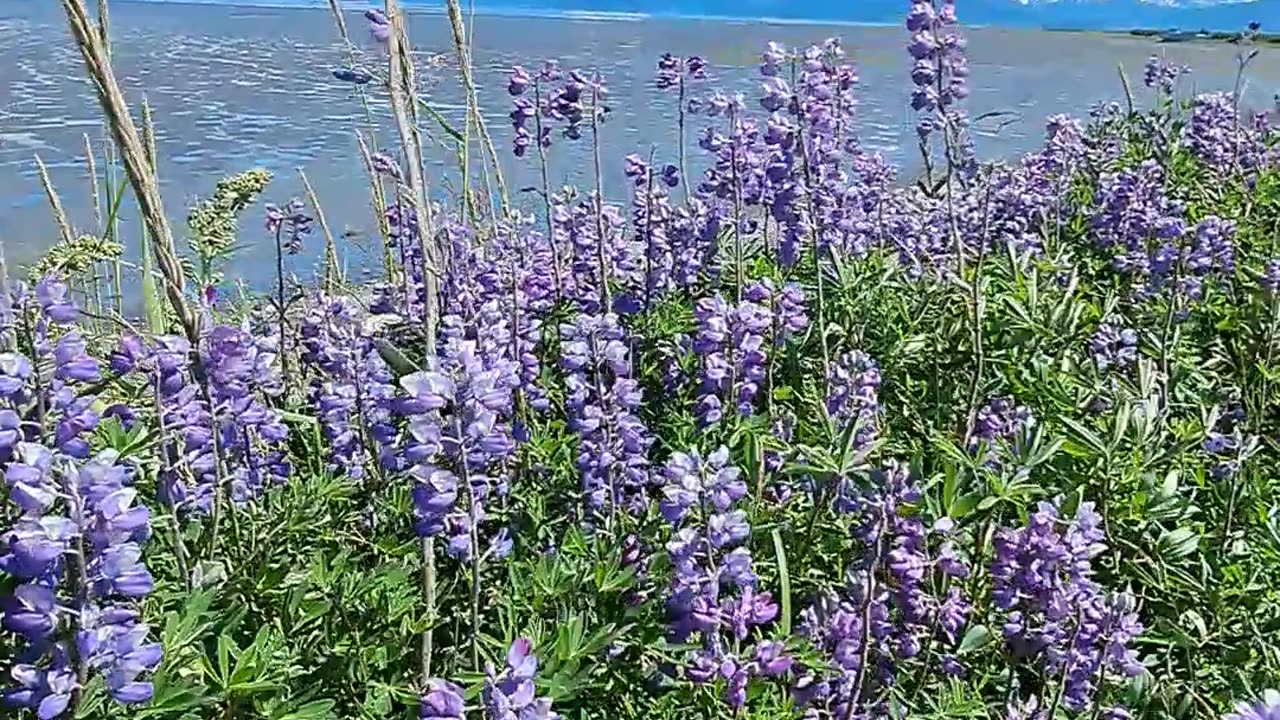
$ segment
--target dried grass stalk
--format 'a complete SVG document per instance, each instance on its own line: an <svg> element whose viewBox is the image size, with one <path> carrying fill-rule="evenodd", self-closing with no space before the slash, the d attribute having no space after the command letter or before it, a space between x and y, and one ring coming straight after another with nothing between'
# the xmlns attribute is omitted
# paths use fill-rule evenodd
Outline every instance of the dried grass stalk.
<svg viewBox="0 0 1280 720"><path fill-rule="evenodd" d="M390 228L386 213L387 209L386 195L383 186L373 162L373 158L369 147L361 133L357 131L355 135L362 160L370 185L372 202L380 237L385 275L388 282L394 282L395 269L393 257L390 246Z"/></svg>
<svg viewBox="0 0 1280 720"><path fill-rule="evenodd" d="M508 213L509 207L508 194L495 147L479 108L478 96L473 79L469 44L460 6L458 0L448 0L447 9L456 59L467 100L468 112L481 138L484 152L488 155L494 178L499 190L499 197L504 215ZM469 152L469 148L464 148L464 153Z"/></svg>
<svg viewBox="0 0 1280 720"><path fill-rule="evenodd" d="M89 136L87 132L83 135L86 169L90 185L92 205L94 216L94 222L99 234L104 235L102 206L99 190L95 153Z"/></svg>
<svg viewBox="0 0 1280 720"><path fill-rule="evenodd" d="M322 275L322 289L327 294L333 292L338 278L336 244L316 194L305 172L301 167L297 171L306 191L308 201L313 209L325 241L325 257Z"/></svg>
<svg viewBox="0 0 1280 720"><path fill-rule="evenodd" d="M128 106L111 67L106 39L106 0L99 0L99 26L95 28L89 19L83 0L61 0L71 33L78 46L88 74L93 81L97 95L136 197L139 209L152 240L150 244L157 265L165 281L165 293L188 338L194 343L199 339L198 319L189 308L184 294L185 276L177 255L173 233L165 213L157 179L141 137L129 113Z"/></svg>
<svg viewBox="0 0 1280 720"><path fill-rule="evenodd" d="M58 193L52 182L47 168L40 156L36 154L34 158L40 181L46 196L59 231L61 242L69 244L74 240L74 234Z"/></svg>
<svg viewBox="0 0 1280 720"><path fill-rule="evenodd" d="M437 271L440 254L436 245L436 236L423 174L423 157L418 129L415 121L417 101L415 85L413 81L413 63L403 17L398 0L385 0L385 12L390 27L389 48L389 80L391 104L405 162L405 175L410 202L421 225L420 237L426 298L424 325L427 347L434 347L438 320L437 295Z"/></svg>

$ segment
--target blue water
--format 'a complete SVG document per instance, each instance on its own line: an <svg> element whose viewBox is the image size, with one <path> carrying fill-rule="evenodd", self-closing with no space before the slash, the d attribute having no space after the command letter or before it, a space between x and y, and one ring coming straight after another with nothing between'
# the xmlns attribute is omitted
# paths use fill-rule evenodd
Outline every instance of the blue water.
<svg viewBox="0 0 1280 720"><path fill-rule="evenodd" d="M258 166L276 176L264 200L281 203L302 193L296 168L306 169L335 232L355 238L340 249L354 277L377 258L364 252L376 229L352 132L368 124L348 85L336 82L329 72L345 61L325 0L205 0L203 4L180 5L176 0L112 0L113 61L127 97L135 103L145 94L156 116L161 182L166 209L177 229L194 197L206 196L218 178ZM859 69L857 131L864 147L903 165L904 178L915 172L909 61L900 16L908 0L476 0L473 58L480 104L503 158L514 205L535 212L541 203L531 194L518 191L539 184L536 164L511 155L506 76L512 65L557 58L567 67L597 69L607 77L612 110L603 138L607 194L614 201L627 203L622 159L628 152L654 153L669 160L673 151L674 97L654 90L654 67L658 54L701 54L710 63L711 84L752 97L759 93L758 54L771 39L793 47L840 35ZM977 152L986 159L1010 158L1037 146L1043 137L1044 117L1063 112L1081 115L1093 104L1120 98L1119 66L1133 79L1139 103L1153 101L1137 79L1152 52L1194 69L1178 93L1186 94L1233 87L1238 47L1222 42L1160 44L1154 39L1123 34L1050 32L1010 25L1088 25L1063 19L1072 13L1108 11L1109 23L1124 26L1185 24L1154 20L1124 21L1118 12L1238 13L1242 21L1196 22L1195 28L1241 25L1250 12L1274 7L1279 0L1181 10L1129 4L1068 2L1021 7L1011 0L957 0L967 26L972 92L966 104L975 117L999 112L998 121L974 123ZM82 59L69 39L57 0L0 0L0 239L12 264L33 262L58 237L33 167L37 152L46 164L76 231L93 231L95 226L82 143L85 133L96 142L104 135L94 90L84 81ZM456 125L465 106L451 70L449 25L432 12L443 0L400 0L421 10L410 14L410 28L428 100ZM255 286L268 281L273 247L261 231L261 207L247 213L240 233L242 247L228 273ZM1242 84L1243 102L1250 107L1270 106L1280 89L1280 48L1263 48ZM552 157L551 184L588 183L589 145L558 142ZM454 191L456 157L450 148L430 144L428 170L442 196ZM376 63L378 55L358 13L379 0L345 0L348 22L368 60ZM381 147L396 143L389 111L381 96L372 103L373 124ZM130 202L122 210L130 257L136 258L138 221ZM783 16L781 21L671 17L673 14ZM308 245L298 271L319 257L318 244ZM242 7L292 3L307 9ZM691 134L712 120L692 119ZM694 150L690 169L696 171L703 155Z"/></svg>
<svg viewBox="0 0 1280 720"><path fill-rule="evenodd" d="M1263 29L1280 30L1280 0L957 0L961 18L967 25L1102 30L1126 30L1136 28L1235 31L1254 21L1263 23ZM599 15L646 17L758 19L776 21L867 24L899 24L905 11L906 0L475 0L474 7L480 13L572 17ZM202 4L325 7L325 0L147 0L158 3L196 2ZM444 0L401 0L404 6L441 9ZM349 0L345 4L351 7L362 6L361 2Z"/></svg>

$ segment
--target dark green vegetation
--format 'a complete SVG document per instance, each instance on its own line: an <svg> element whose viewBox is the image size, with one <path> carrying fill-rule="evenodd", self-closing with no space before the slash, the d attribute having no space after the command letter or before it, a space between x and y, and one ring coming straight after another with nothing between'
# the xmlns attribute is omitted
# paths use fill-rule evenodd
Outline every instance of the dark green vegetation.
<svg viewBox="0 0 1280 720"><path fill-rule="evenodd" d="M660 57L656 85L681 99L669 148L601 159L609 91L599 74L551 65L511 72L516 155L543 168L542 188L512 197L474 99L462 128L451 127L421 97L397 3L367 15L374 51L348 50L336 78L393 110L395 137L360 137L382 241L383 275L373 287L349 287L315 197L259 208L270 177L256 170L217 183L180 232L169 227L156 181L149 116L136 128L110 70L106 14L91 24L79 0L61 0L104 109L112 147L95 232L79 236L65 217L60 247L4 295L0 391L0 465L4 471L0 666L10 670L5 708L16 717L155 718L620 718L1219 718L1239 700L1238 720L1276 720L1280 679L1280 356L1280 131L1228 91L1173 101L1182 70L1152 58L1140 98L1047 122L1044 147L1024 158L994 163L973 156L962 110L967 69L953 3L914 0L906 25L924 176L912 185L857 141L855 57L838 43L763 50L760 91L746 97L713 91L701 58ZM260 241L262 218L279 255L277 287L234 303L222 268L239 243ZM128 185L141 211L143 318L121 314L122 234L113 218ZM559 145L593 143L595 188L552 191ZM459 148L458 197L441 197L420 161L427 140ZM318 234L326 248L315 282L293 280L291 254ZM474 98L462 12L450 2L460 82ZM631 187L603 187L604 163L624 163Z"/></svg>

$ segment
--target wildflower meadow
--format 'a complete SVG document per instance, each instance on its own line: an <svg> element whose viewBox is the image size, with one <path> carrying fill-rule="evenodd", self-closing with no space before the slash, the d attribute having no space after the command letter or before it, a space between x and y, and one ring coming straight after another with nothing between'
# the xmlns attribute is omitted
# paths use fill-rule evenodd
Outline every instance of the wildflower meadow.
<svg viewBox="0 0 1280 720"><path fill-rule="evenodd" d="M607 156L609 78L541 57L509 70L510 143L494 143L478 101L463 8L413 21L449 23L455 41L446 72L469 102L460 124L433 109L398 2L354 14L330 0L339 37L333 79L388 120L352 129L376 228L373 282L345 278L344 248L315 196L273 198L270 173L256 169L210 182L179 227L158 182L154 116L114 75L106 1L59 0L102 112L106 157L86 143L95 217L70 219L44 174L60 239L37 265L6 270L0 294L0 660L4 718L576 720L966 718L1010 720L1280 720L1280 128L1280 110L1241 104L1259 27L1240 33L1236 87L1190 95L1185 70L1154 54L1140 76L1115 78L1117 102L1045 119L1042 144L1024 157L980 158L965 110L969 74L960 0L905 1L901 49L921 171L905 172L859 142L857 48L818 38L812 47L762 47L753 91L722 92L701 57L655 56L650 92L678 100L666 145ZM273 285L239 293L229 261L244 243L272 243L277 265ZM454 148L459 162L447 182L422 161L427 142ZM519 162L537 170L538 188L508 188L502 171ZM581 187L563 187L569 146L589 160ZM138 209L139 224L120 222L121 203Z"/></svg>

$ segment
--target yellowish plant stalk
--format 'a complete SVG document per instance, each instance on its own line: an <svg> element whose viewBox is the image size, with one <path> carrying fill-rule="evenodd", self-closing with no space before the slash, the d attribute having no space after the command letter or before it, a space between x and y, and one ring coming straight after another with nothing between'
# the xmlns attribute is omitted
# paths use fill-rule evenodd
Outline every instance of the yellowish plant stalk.
<svg viewBox="0 0 1280 720"><path fill-rule="evenodd" d="M411 119L416 116L416 92L414 88L412 58L403 16L398 0L385 0L385 12L390 26L388 75L392 110L405 159L405 177L410 202L421 225L420 238L426 296L423 323L428 347L434 347L438 321L437 296L439 251L437 246L430 205L426 192L423 174L423 157L418 129Z"/></svg>
<svg viewBox="0 0 1280 720"><path fill-rule="evenodd" d="M83 136L86 170L90 185L92 205L95 225L100 236L105 234L101 201L99 190L96 162L96 156L92 146L92 141L86 132Z"/></svg>
<svg viewBox="0 0 1280 720"><path fill-rule="evenodd" d="M319 200L305 172L301 167L297 171L306 191L308 201L315 213L316 219L321 229L325 242L325 256L322 274L322 289L326 294L334 292L338 279L337 258L336 245Z"/></svg>
<svg viewBox="0 0 1280 720"><path fill-rule="evenodd" d="M70 245L74 238L74 234L58 193L53 184L46 165L37 153L34 158L39 178L48 202L62 242Z"/></svg>
<svg viewBox="0 0 1280 720"><path fill-rule="evenodd" d="M380 238L385 275L388 282L395 282L395 270L394 259L390 246L390 228L386 213L387 207L386 197L382 182L374 166L372 155L363 135L357 131L355 135L362 160L370 185L372 206L374 211Z"/></svg>
<svg viewBox="0 0 1280 720"><path fill-rule="evenodd" d="M491 165L494 179L498 187L499 199L504 216L509 212L509 198L495 147L479 108L478 96L473 79L469 42L461 11L459 0L447 0L447 12L450 22L453 44L460 77L466 94L469 119L475 126ZM464 148L464 165L470 148ZM489 190L490 200L493 194Z"/></svg>
<svg viewBox="0 0 1280 720"><path fill-rule="evenodd" d="M147 158L147 152L111 66L103 24L95 28L89 19L83 0L60 0L70 31L84 62L87 73L93 82L98 99L136 197L140 213L151 237L151 248L154 259L165 281L165 294L187 337L195 344L199 339L198 317L189 309L185 296L185 275L177 254L173 233L163 207L163 203L154 170ZM106 0L98 0L100 24L106 21Z"/></svg>

